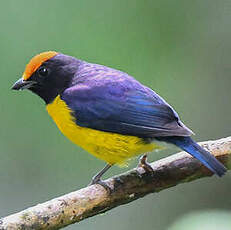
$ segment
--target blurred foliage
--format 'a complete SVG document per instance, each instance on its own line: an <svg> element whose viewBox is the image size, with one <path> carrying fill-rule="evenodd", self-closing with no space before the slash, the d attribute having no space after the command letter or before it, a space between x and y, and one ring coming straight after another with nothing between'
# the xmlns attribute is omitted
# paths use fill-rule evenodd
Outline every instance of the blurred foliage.
<svg viewBox="0 0 231 230"><path fill-rule="evenodd" d="M1 127L0 132L0 180L1 184L0 197L0 215L3 216L79 188L89 183L91 176L105 164L72 144L60 133L45 111L43 102L29 92L12 92L10 88L14 81L20 78L26 64L33 55L46 50L56 50L85 60L110 66L128 72L143 83L154 89L168 101L178 112L185 123L195 131L197 140L215 139L230 135L231 111L230 103L231 67L231 33L230 29L231 13L231 2L227 0L220 1L212 0L177 1L125 0L104 0L92 1L88 0L50 1L7 0L1 1L0 14L1 38L0 73L1 78L0 103ZM184 214L195 210L212 209L231 209L231 200L224 197L229 197L231 186L230 176L228 175L221 179L215 177L178 186L111 211L104 215L91 218L81 223L81 229L112 229L153 229L164 230L173 222ZM150 160L155 160L174 152L176 148L150 154ZM114 167L106 176L110 176L124 170ZM76 226L71 226L66 229L76 229ZM136 160L130 166L135 167Z"/></svg>
<svg viewBox="0 0 231 230"><path fill-rule="evenodd" d="M184 216L175 222L168 230L183 230L187 229L188 230L202 230L200 229L207 230L226 230L230 229L230 226L231 212L218 210L213 210L215 211L208 211L189 213L190 214Z"/></svg>

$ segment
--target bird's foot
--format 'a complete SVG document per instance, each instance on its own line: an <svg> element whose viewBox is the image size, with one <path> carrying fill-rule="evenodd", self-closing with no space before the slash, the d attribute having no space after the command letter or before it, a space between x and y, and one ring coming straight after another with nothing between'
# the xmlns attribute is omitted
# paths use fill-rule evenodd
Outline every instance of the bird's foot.
<svg viewBox="0 0 231 230"><path fill-rule="evenodd" d="M105 182L101 180L101 178L103 175L112 165L108 164L106 166L93 177L90 184L89 183L89 187L91 185L98 184L105 188L105 190L109 193L107 194L111 194L113 191Z"/></svg>
<svg viewBox="0 0 231 230"><path fill-rule="evenodd" d="M152 177L154 175L154 171L150 164L147 162L147 155L144 155L140 157L139 162L137 168L141 167L142 168L143 168L146 173L150 173ZM139 171L138 172L140 175Z"/></svg>
<svg viewBox="0 0 231 230"><path fill-rule="evenodd" d="M101 185L107 192L109 194L111 194L113 191L105 182L101 180L102 179L96 176L94 176L91 181L91 182L88 186L92 185L97 184Z"/></svg>

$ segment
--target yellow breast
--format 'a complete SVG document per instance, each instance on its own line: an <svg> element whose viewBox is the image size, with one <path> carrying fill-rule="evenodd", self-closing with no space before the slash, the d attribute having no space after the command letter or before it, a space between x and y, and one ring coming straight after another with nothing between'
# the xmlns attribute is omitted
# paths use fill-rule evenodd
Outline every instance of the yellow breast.
<svg viewBox="0 0 231 230"><path fill-rule="evenodd" d="M47 110L50 116L51 116L62 133L74 143L78 145L96 157L105 161L110 164L124 164L128 159L140 154L151 151L159 147L153 143L147 143L140 138L134 136L122 135L114 133L100 131L88 128L78 126L75 122L75 118L71 115L71 111L70 109L63 100L61 100L60 96L57 96L53 103L47 105Z"/></svg>

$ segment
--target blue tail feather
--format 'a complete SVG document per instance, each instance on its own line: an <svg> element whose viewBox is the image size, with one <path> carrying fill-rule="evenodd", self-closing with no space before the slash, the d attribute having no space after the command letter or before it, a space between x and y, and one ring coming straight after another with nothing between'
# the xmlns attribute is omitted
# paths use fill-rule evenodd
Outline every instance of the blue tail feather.
<svg viewBox="0 0 231 230"><path fill-rule="evenodd" d="M175 137L164 137L158 138L159 140L166 141L166 142L174 144L190 154L200 161L200 162L208 168L214 173L219 176L223 176L227 170L224 165L220 162L211 154L196 143L192 138L188 137L179 137L173 136Z"/></svg>

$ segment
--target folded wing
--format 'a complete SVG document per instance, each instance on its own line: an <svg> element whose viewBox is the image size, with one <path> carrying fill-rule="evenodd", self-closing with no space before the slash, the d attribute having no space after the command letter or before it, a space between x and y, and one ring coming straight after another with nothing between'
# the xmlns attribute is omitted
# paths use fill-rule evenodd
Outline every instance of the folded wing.
<svg viewBox="0 0 231 230"><path fill-rule="evenodd" d="M65 90L61 97L73 112L76 124L80 126L108 132L137 136L147 138L153 138L159 136L189 136L193 133L180 120L176 112L159 96L153 91L143 86L134 80L135 83L130 84L131 78L126 78L121 81L109 80L102 82L101 78L97 85L97 80L90 84L84 83L77 84L74 86Z"/></svg>

